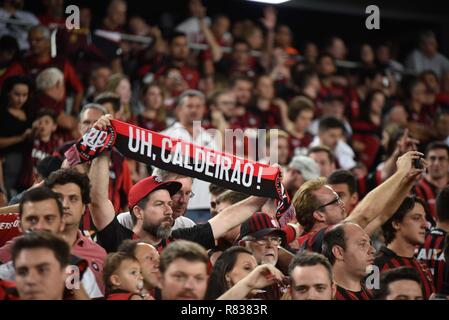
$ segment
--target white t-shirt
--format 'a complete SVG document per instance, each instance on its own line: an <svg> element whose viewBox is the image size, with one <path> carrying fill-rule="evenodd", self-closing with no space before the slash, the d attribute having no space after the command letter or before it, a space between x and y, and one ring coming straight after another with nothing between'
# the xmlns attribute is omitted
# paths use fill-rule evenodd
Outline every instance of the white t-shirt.
<svg viewBox="0 0 449 320"><path fill-rule="evenodd" d="M449 61L446 57L439 53L436 53L433 57L429 57L425 55L419 50L415 49L406 60L406 68L417 73L420 73L427 70L431 70L435 72L440 79L444 72L449 72Z"/></svg>
<svg viewBox="0 0 449 320"><path fill-rule="evenodd" d="M8 23L0 21L0 37L4 35L9 35L15 38L19 45L20 50L25 50L29 49L28 36L28 28L30 27ZM32 26L38 25L39 21L37 17L32 13L25 11L17 10L14 15L15 19L22 21L20 22L28 23ZM5 19L11 19L12 15L8 12L1 8L0 9L0 18Z"/></svg>
<svg viewBox="0 0 449 320"><path fill-rule="evenodd" d="M177 229L184 228L188 228L192 227L196 225L195 222L188 218L183 216L179 216L179 217L175 219L175 222L172 228L172 231ZM133 229L133 225L132 218L130 212L123 212L118 215L117 218L120 224L127 228L127 229L131 230Z"/></svg>
<svg viewBox="0 0 449 320"><path fill-rule="evenodd" d="M333 151L335 156L336 157L341 168L345 170L349 170L355 167L356 163L354 159L355 155L354 151L352 149L347 143L342 140L339 140L336 147ZM312 142L311 141L310 147L321 145L320 139L317 135Z"/></svg>
<svg viewBox="0 0 449 320"><path fill-rule="evenodd" d="M204 42L204 37L201 31L201 30L198 18L194 17L190 17L182 22L176 27L176 31L182 32L186 34L189 43L196 43L196 44ZM205 21L207 26L209 26L211 22L209 17L205 17Z"/></svg>
<svg viewBox="0 0 449 320"><path fill-rule="evenodd" d="M175 124L163 131L161 133L171 137L180 139L198 145L211 149L218 150L214 139L203 127L200 131L196 138L194 140L193 138L183 125L177 122ZM194 179L192 190L195 195L189 202L188 209L210 209L210 196L209 187L210 183L198 179Z"/></svg>

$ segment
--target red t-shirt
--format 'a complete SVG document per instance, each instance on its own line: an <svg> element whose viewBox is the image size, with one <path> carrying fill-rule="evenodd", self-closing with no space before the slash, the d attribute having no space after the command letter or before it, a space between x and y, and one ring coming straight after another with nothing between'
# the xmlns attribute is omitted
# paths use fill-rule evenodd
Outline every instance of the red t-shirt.
<svg viewBox="0 0 449 320"><path fill-rule="evenodd" d="M2 86L5 79L11 76L16 75L25 75L29 77L34 81L39 73L43 70L51 67L55 67L59 69L63 72L66 88L71 88L74 92L79 93L84 91L84 87L75 70L71 63L66 59L62 57L51 58L47 61L43 63L38 63L34 61L33 57L29 56L22 59L21 61L13 63L5 72L0 78L0 87Z"/></svg>

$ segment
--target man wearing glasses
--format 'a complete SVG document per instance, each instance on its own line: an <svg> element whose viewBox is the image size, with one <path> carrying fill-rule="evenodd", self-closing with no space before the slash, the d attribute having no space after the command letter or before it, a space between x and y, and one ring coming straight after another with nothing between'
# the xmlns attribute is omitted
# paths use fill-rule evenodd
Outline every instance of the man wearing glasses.
<svg viewBox="0 0 449 320"><path fill-rule="evenodd" d="M240 239L239 243L247 248L251 251L259 265L268 264L275 266L278 262L279 252L279 246L284 243L285 245L286 234L283 230L279 229L275 220L265 213L257 212L252 215L249 219L242 223L240 230ZM258 297L264 300L279 300L287 289L285 285L275 283L258 293Z"/></svg>
<svg viewBox="0 0 449 320"><path fill-rule="evenodd" d="M266 264L276 265L278 260L278 248L285 239L286 235L284 231L277 228L275 221L271 217L264 213L259 212L252 215L252 217L244 222L241 226L240 236L240 240L244 242L245 246L252 252L256 259L258 264Z"/></svg>
<svg viewBox="0 0 449 320"><path fill-rule="evenodd" d="M189 200L195 196L192 190L193 178L156 168L153 172L153 176L160 177L161 181L176 181L182 184L181 189L171 197L172 203L171 208L173 212L173 218L174 222L172 228L174 230L181 228L187 228L195 226L195 222L183 215L186 213ZM134 226L130 211L119 214L117 218L122 225L131 230L132 230Z"/></svg>
<svg viewBox="0 0 449 320"><path fill-rule="evenodd" d="M383 183L369 193L365 197L356 207L348 217L344 205L337 193L326 183L326 179L322 178L311 180L302 185L294 197L293 202L296 212L298 222L303 226L305 234L298 239L302 249L321 253L323 238L328 228L343 221L356 223L370 235L392 216L411 189L416 181L425 170L413 167L413 160L422 157L422 153L415 151L409 151L397 160L397 172Z"/></svg>

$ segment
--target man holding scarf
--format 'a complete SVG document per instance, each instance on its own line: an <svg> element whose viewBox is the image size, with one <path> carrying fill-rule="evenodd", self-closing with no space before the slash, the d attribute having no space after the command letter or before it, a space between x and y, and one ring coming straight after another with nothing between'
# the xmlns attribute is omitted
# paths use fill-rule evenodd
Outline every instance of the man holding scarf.
<svg viewBox="0 0 449 320"><path fill-rule="evenodd" d="M138 182L129 192L128 199L130 210L133 216L134 226L132 231L120 225L117 219L111 202L108 197L108 160L104 154L93 160L90 173L92 185L91 194L93 201L91 205L91 211L94 223L99 231L97 236L99 244L103 246L108 252L114 252L124 239L143 239L156 247L160 251L173 240L180 239L189 240L200 244L207 249L212 248L215 244L215 239L222 237L224 233L247 220L252 214L260 210L267 198L252 196L224 210L206 223L190 228L171 230L173 215L171 207L171 195L179 191L181 184L175 181L160 182L156 177L149 177ZM101 131L111 125L109 116L102 116L93 127Z"/></svg>

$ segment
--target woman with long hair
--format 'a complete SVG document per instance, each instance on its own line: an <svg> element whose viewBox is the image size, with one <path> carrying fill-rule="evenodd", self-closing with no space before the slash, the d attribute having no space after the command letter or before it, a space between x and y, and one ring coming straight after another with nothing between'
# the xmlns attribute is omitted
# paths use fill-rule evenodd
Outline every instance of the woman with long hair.
<svg viewBox="0 0 449 320"><path fill-rule="evenodd" d="M383 110L386 103L386 98L384 93L380 90L374 90L368 94L365 100L358 120L353 122L352 128L353 128L352 142L354 150L358 153L359 158L369 170L374 169L380 160L378 153L381 147L382 133L382 124Z"/></svg>
<svg viewBox="0 0 449 320"><path fill-rule="evenodd" d="M159 132L165 129L167 125L166 122L166 111L164 105L164 94L161 87L154 83L144 85L141 96L141 101L143 108L142 112L137 116L137 125L143 128Z"/></svg>
<svg viewBox="0 0 449 320"><path fill-rule="evenodd" d="M249 250L243 247L237 246L226 249L217 260L210 274L208 288L206 294L206 299L213 300L211 299L216 299L228 290L247 275L254 269L257 267L257 262L255 258Z"/></svg>
<svg viewBox="0 0 449 320"><path fill-rule="evenodd" d="M20 188L20 179L23 165L25 165L22 150L26 140L32 136L32 121L29 113L28 104L31 87L31 83L28 78L20 76L12 76L5 80L1 94L0 101L0 157L3 169L3 173L4 181L0 181L0 185L4 186L9 197L15 194Z"/></svg>

